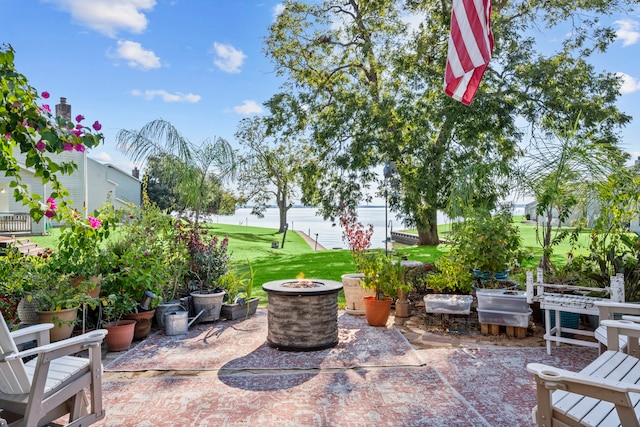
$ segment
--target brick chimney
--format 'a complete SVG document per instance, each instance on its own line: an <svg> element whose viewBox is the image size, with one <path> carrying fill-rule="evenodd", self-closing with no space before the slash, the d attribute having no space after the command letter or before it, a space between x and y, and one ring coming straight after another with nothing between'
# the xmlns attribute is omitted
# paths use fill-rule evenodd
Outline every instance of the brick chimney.
<svg viewBox="0 0 640 427"><path fill-rule="evenodd" d="M139 179L139 169L137 167L133 167L135 168L132 171L132 176L138 179Z"/></svg>
<svg viewBox="0 0 640 427"><path fill-rule="evenodd" d="M56 105L55 107L56 117L61 117L67 120L67 121L71 121L71 105L66 103L66 101L67 101L65 97L61 97L60 100L60 104Z"/></svg>

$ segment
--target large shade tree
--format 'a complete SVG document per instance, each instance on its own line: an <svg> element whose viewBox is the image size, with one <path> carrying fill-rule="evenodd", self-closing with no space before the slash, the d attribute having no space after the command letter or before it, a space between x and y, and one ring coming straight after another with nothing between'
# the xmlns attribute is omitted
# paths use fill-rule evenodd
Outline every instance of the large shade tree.
<svg viewBox="0 0 640 427"><path fill-rule="evenodd" d="M200 213L215 205L215 198L220 196L220 187L223 180L234 176L236 168L235 154L229 143L221 138L217 138L213 141L205 140L201 145L195 145L182 135L170 122L160 119L149 122L138 131L121 129L116 135L117 147L134 161L143 162L151 158L163 158L163 167L160 176L175 184L175 192L181 205L194 211L196 225L198 224Z"/></svg>
<svg viewBox="0 0 640 427"><path fill-rule="evenodd" d="M240 122L235 136L245 150L240 162L239 175L239 188L241 192L241 198L254 203L252 213L260 217L271 203L275 202L279 212L279 232L284 232L287 221L287 212L292 207L300 179L300 166L303 154L303 146L287 138L271 133L267 118L255 117L244 119Z"/></svg>
<svg viewBox="0 0 640 427"><path fill-rule="evenodd" d="M508 190L509 178L521 150L519 146L527 137L556 130L558 124L579 122L579 136L616 148L618 126L630 120L614 107L619 91L619 79L611 73L598 73L587 61L591 52L605 50L615 37L612 29L598 24L598 17L627 5L632 1L508 1L493 3L494 56L471 108L445 97L442 90L450 17L450 3L433 0L398 1L327 0L319 3L285 2L283 11L271 28L264 51L273 59L278 73L287 78L283 90L291 99L281 117L283 128L307 131L315 150L304 168L303 202L320 206L325 216L332 216L342 204L355 205L368 195L366 185L375 179L375 167L391 161L395 162L398 187L390 199L390 206L418 229L420 244L438 244L437 210L455 209L457 202L451 199L451 191L461 181L476 187L473 203L486 206ZM540 53L533 37L538 29L569 22L575 26L557 52ZM417 16L422 22L416 28L407 23Z"/></svg>

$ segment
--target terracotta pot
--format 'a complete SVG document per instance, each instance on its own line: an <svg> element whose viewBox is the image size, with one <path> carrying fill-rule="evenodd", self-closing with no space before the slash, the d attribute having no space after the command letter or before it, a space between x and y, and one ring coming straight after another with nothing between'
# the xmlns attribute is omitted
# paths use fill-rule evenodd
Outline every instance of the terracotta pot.
<svg viewBox="0 0 640 427"><path fill-rule="evenodd" d="M390 310L393 299L387 297L382 300L378 300L374 297L365 297L364 300L365 313L367 321L370 326L385 326L390 314Z"/></svg>
<svg viewBox="0 0 640 427"><path fill-rule="evenodd" d="M53 342L62 340L71 337L76 321L78 312L78 308L73 308L69 309L65 309L58 311L37 311L38 318L40 323L53 323L54 327L50 331L50 341Z"/></svg>
<svg viewBox="0 0 640 427"><path fill-rule="evenodd" d="M102 274L98 276L91 276L87 277L79 276L73 277L70 281L73 287L78 287L85 281L90 282L92 287L88 290L87 294L94 299L98 298L100 293L101 288Z"/></svg>
<svg viewBox="0 0 640 427"><path fill-rule="evenodd" d="M359 273L353 273L351 274L345 274L341 276L346 303L345 312L352 315L365 315L365 309L363 301L365 297L375 296L375 291L371 289L367 289L362 286L362 280L365 274Z"/></svg>
<svg viewBox="0 0 640 427"><path fill-rule="evenodd" d="M123 318L127 320L135 320L136 322L133 340L140 340L146 338L149 334L151 330L152 320L155 313L155 309L146 311L142 311L135 313L131 313L124 316Z"/></svg>
<svg viewBox="0 0 640 427"><path fill-rule="evenodd" d="M128 350L133 340L136 321L134 320L120 320L116 322L106 322L103 326L108 332L105 338L110 351L121 351Z"/></svg>

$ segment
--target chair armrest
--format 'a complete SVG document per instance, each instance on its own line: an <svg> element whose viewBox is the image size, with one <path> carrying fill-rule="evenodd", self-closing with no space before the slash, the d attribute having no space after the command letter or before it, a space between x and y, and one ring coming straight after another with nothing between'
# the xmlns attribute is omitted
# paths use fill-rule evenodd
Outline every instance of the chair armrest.
<svg viewBox="0 0 640 427"><path fill-rule="evenodd" d="M610 328L626 329L632 331L636 331L640 332L640 324L630 320L603 320L599 323L603 326Z"/></svg>
<svg viewBox="0 0 640 427"><path fill-rule="evenodd" d="M4 360L8 361L25 357L44 354L59 353L52 356L54 359L62 356L72 354L90 347L96 347L100 345L108 332L104 329L100 329L67 339L29 349L16 353L5 355Z"/></svg>
<svg viewBox="0 0 640 427"><path fill-rule="evenodd" d="M54 327L54 323L44 323L30 326L11 332L11 336L13 339L16 345L18 345L29 342L35 340L38 342L38 346L48 344L49 342L49 330Z"/></svg>
<svg viewBox="0 0 640 427"><path fill-rule="evenodd" d="M623 393L640 393L640 385L619 381L615 381L600 377L595 377L558 368L538 363L531 363L527 365L527 370L537 376L545 382L545 387L551 390L556 389L565 389L572 384L582 385L587 386L594 391L588 394L603 400L610 400L605 397L607 394L601 392L612 391ZM573 393L582 394L577 390L569 390Z"/></svg>
<svg viewBox="0 0 640 427"><path fill-rule="evenodd" d="M626 320L631 321L635 323L640 323L640 316L630 315L623 315L622 318L622 320Z"/></svg>
<svg viewBox="0 0 640 427"><path fill-rule="evenodd" d="M593 304L599 307L601 306L605 307L625 309L631 309L636 310L639 314L640 312L640 304L636 303L622 303L618 302L606 301L602 300L604 301L597 301Z"/></svg>

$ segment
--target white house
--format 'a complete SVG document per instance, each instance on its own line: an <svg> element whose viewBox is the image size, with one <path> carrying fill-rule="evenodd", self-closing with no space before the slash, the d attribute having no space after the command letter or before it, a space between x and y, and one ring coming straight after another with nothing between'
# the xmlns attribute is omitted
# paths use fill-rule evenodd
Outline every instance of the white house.
<svg viewBox="0 0 640 427"><path fill-rule="evenodd" d="M69 200L73 202L73 206L80 210L86 205L87 212L91 212L100 207L108 200L117 208L122 207L129 203L141 205L141 182L138 177L121 170L110 164L103 164L88 157L87 153L73 151L60 153L56 157L56 161L74 161L79 168L72 174L67 175L58 174L59 180L69 193ZM8 233L43 234L46 230L46 223L45 218L38 223L32 222L27 208L14 200L13 189L9 188L10 178L0 174L0 233ZM34 171L24 167L24 155L17 154L16 157L21 165L22 182L28 186L29 192L40 194L45 201L51 193L50 185L42 184L41 178L34 176ZM65 115L68 120L71 114L70 106L61 100ZM56 108L56 113L59 114L59 104ZM132 172L137 173L137 169Z"/></svg>

